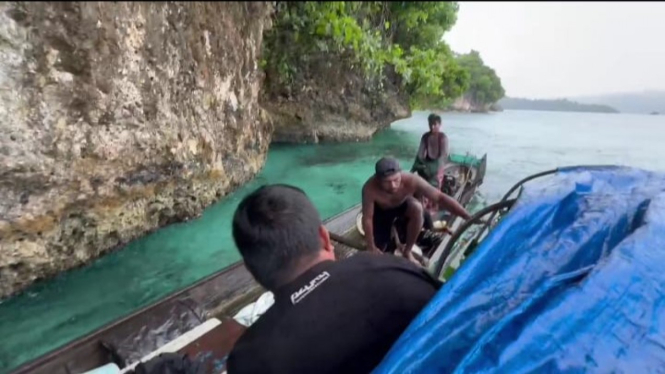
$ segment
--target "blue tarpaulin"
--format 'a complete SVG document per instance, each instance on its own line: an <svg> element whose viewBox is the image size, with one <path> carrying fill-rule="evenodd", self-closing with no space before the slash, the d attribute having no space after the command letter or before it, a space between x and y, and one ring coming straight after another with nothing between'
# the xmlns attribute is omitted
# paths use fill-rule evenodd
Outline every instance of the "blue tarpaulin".
<svg viewBox="0 0 665 374"><path fill-rule="evenodd" d="M638 373L665 372L665 193L665 175L625 167L577 167L561 169L554 175L529 182L512 210L491 232L472 255L411 324L377 368L374 373Z"/></svg>

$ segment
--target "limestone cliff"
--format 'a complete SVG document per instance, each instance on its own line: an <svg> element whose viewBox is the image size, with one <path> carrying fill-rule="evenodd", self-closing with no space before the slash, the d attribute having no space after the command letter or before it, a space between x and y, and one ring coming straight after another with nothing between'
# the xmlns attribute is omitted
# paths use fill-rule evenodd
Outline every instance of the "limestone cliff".
<svg viewBox="0 0 665 374"><path fill-rule="evenodd" d="M344 64L338 56L325 55L305 66L299 66L300 75L292 88L276 82L277 78L269 70L261 97L261 105L270 115L274 123L273 141L277 142L294 143L342 142L347 141L367 141L379 130L387 127L396 120L409 117L411 113L407 96L399 92L399 84L395 75L388 72L387 76L380 84L366 80L361 73Z"/></svg>
<svg viewBox="0 0 665 374"><path fill-rule="evenodd" d="M0 218L0 297L6 296L39 279L79 265L164 224L198 215L202 209L257 173L263 165L273 129L262 117L257 101L261 77L257 66L263 31L269 22L270 3L207 3L27 2L0 4Z"/></svg>
<svg viewBox="0 0 665 374"><path fill-rule="evenodd" d="M468 95L464 95L453 102L449 110L460 112L483 113L489 112L493 106L492 104L480 104L473 101Z"/></svg>

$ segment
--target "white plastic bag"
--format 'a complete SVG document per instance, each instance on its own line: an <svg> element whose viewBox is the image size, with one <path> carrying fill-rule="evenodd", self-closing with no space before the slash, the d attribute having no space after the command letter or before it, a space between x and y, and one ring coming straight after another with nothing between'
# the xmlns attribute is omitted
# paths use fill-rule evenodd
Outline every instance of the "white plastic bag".
<svg viewBox="0 0 665 374"><path fill-rule="evenodd" d="M248 327L252 324L274 304L274 296L272 292L266 292L259 297L256 302L250 304L246 306L237 313L234 318L237 322L247 327Z"/></svg>

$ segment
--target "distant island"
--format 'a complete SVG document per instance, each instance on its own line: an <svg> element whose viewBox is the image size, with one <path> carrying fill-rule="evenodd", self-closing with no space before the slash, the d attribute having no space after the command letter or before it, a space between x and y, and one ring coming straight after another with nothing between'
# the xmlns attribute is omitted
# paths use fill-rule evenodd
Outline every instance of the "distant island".
<svg viewBox="0 0 665 374"><path fill-rule="evenodd" d="M619 113L619 111L612 107L606 105L596 104L584 104L566 99L535 99L515 98L505 97L498 102L498 104L501 108L511 110L523 110L546 111L577 112L615 113Z"/></svg>
<svg viewBox="0 0 665 374"><path fill-rule="evenodd" d="M640 92L632 92L618 93L590 96L571 97L572 100L586 104L590 103L607 105L617 109L622 113L651 114L657 113L661 114L665 113L665 91L647 90Z"/></svg>

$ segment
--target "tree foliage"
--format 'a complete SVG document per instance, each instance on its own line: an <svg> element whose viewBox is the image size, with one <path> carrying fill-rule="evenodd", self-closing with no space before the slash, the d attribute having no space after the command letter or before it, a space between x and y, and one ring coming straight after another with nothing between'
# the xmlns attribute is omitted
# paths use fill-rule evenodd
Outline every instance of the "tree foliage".
<svg viewBox="0 0 665 374"><path fill-rule="evenodd" d="M456 2L277 2L273 28L265 34L263 66L271 84L286 87L298 86L297 80L308 75L314 66L322 64L340 64L363 73L368 82L373 82L380 86L385 76L386 66L391 66L400 78L401 83L415 108L425 105L440 105L448 103L463 94L469 88L474 74L461 65L450 49L442 40L443 34L450 29L456 21L458 6ZM477 84L493 86L491 78L489 83L484 81ZM484 99L495 96L484 94L479 94Z"/></svg>
<svg viewBox="0 0 665 374"><path fill-rule="evenodd" d="M471 51L470 53L458 56L457 59L460 66L468 72L470 77L468 89L466 95L470 97L472 101L478 104L485 105L494 103L505 96L505 92L500 79L493 69L484 64L482 59L477 51Z"/></svg>

